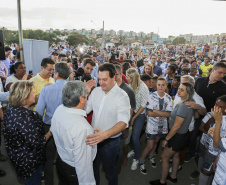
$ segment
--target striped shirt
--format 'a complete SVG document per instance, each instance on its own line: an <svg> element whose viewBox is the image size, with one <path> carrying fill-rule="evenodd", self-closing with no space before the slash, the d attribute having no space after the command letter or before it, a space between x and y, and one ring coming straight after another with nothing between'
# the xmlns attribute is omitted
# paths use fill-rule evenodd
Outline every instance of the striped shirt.
<svg viewBox="0 0 226 185"><path fill-rule="evenodd" d="M148 100L149 92L148 88L144 82L141 82L140 87L141 88L137 89L137 93L135 95L136 103L136 107L134 111L136 114L137 112L138 111L140 107L146 108L146 107ZM145 110L140 114L143 114L147 111Z"/></svg>

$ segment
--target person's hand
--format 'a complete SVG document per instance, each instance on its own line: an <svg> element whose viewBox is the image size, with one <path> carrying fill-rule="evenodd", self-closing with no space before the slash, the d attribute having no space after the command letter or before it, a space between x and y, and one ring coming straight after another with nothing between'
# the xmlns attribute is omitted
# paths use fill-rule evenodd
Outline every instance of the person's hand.
<svg viewBox="0 0 226 185"><path fill-rule="evenodd" d="M162 145L163 148L165 148L168 142L169 141L163 140Z"/></svg>
<svg viewBox="0 0 226 185"><path fill-rule="evenodd" d="M213 137L215 128L214 127L210 127L212 128L209 128L208 134L212 137Z"/></svg>
<svg viewBox="0 0 226 185"><path fill-rule="evenodd" d="M72 72L70 75L70 81L73 81L74 80L75 72Z"/></svg>
<svg viewBox="0 0 226 185"><path fill-rule="evenodd" d="M33 76L34 78L33 73L29 73L31 74L28 74L27 79L28 80L32 78Z"/></svg>
<svg viewBox="0 0 226 185"><path fill-rule="evenodd" d="M96 133L91 135L87 136L86 140L86 144L90 145L91 146L96 145L106 139L107 139L106 133L103 131L99 129L95 129L93 130L97 132Z"/></svg>
<svg viewBox="0 0 226 185"><path fill-rule="evenodd" d="M190 106L187 108L197 109L198 108L198 104L194 103L196 102L191 101L187 101L186 103L185 101L185 105L186 105Z"/></svg>
<svg viewBox="0 0 226 185"><path fill-rule="evenodd" d="M214 106L214 109L211 109L211 112L215 120L215 124L218 125L218 124L221 125L223 114L222 116L222 112L221 108L219 108L216 106Z"/></svg>
<svg viewBox="0 0 226 185"><path fill-rule="evenodd" d="M130 121L129 126L133 126L134 122L135 119L133 117Z"/></svg>
<svg viewBox="0 0 226 185"><path fill-rule="evenodd" d="M95 80L89 80L87 83L86 80L84 80L85 85L86 83L88 93L90 93L92 88L95 86Z"/></svg>
<svg viewBox="0 0 226 185"><path fill-rule="evenodd" d="M122 138L127 138L128 137L129 129L124 129L122 132Z"/></svg>
<svg viewBox="0 0 226 185"><path fill-rule="evenodd" d="M22 79L23 80L27 80L28 76L28 72L27 74L26 72Z"/></svg>
<svg viewBox="0 0 226 185"><path fill-rule="evenodd" d="M52 83L48 83L43 86L45 87L51 85L52 85Z"/></svg>

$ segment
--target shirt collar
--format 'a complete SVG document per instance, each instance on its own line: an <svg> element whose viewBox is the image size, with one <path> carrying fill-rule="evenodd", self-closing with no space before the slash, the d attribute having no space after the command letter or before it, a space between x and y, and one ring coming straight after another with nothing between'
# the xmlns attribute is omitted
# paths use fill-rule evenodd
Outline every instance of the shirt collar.
<svg viewBox="0 0 226 185"><path fill-rule="evenodd" d="M115 81L115 85L113 87L107 94L110 92L114 93L117 89L118 87L117 83ZM102 91L105 93L103 90Z"/></svg>
<svg viewBox="0 0 226 185"><path fill-rule="evenodd" d="M37 77L40 81L48 81L49 83L50 79L51 78L47 79L43 79L38 72Z"/></svg>
<svg viewBox="0 0 226 185"><path fill-rule="evenodd" d="M61 79L56 80L56 83L59 84L66 84L67 82L68 81Z"/></svg>
<svg viewBox="0 0 226 185"><path fill-rule="evenodd" d="M81 115L82 116L87 116L86 111L81 109L77 109L65 107L64 105L60 105L63 106L64 109L68 112L69 112Z"/></svg>

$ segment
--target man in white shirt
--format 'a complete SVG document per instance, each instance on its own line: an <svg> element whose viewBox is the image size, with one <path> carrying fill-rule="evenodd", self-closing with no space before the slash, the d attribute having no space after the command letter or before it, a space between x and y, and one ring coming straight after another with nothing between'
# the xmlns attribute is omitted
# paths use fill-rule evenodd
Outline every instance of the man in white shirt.
<svg viewBox="0 0 226 185"><path fill-rule="evenodd" d="M87 91L86 86L83 82L79 81L74 81L72 82L68 82L64 87L62 93L62 104L56 110L52 118L51 123L51 129L57 149L58 155L59 153L56 163L56 165L60 182L58 184L76 185L80 184L85 185L96 185L94 177L93 168L93 160L95 159L97 148L96 146L90 146L86 144L85 140L87 136L94 133L93 129L84 117L87 113L83 110L87 101Z"/></svg>
<svg viewBox="0 0 226 185"><path fill-rule="evenodd" d="M100 87L96 87L92 92L90 96L86 105L86 112L89 113L93 110L92 126L93 126L95 133L87 137L86 143L92 146L97 145L98 149L96 158L94 161L94 172L96 183L98 185L100 184L100 180L99 169L100 163L102 162L107 177L109 181L108 185L118 185L118 176L116 168L116 159L119 152L120 146L120 139L121 131L128 127L128 123L130 119L130 103L129 98L125 91L120 88L115 81L116 70L114 64L106 63L98 67L100 68L98 70L99 81Z"/></svg>

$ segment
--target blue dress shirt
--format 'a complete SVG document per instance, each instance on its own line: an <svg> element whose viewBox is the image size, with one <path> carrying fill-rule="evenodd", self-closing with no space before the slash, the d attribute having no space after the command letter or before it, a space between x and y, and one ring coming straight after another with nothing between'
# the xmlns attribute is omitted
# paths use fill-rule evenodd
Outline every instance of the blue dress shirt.
<svg viewBox="0 0 226 185"><path fill-rule="evenodd" d="M44 115L44 110L46 109L44 120L44 123L50 125L51 125L51 120L54 113L57 107L62 104L62 90L65 84L66 84L66 80L60 79L58 79L55 84L53 84L49 86L43 88L40 94L37 105L36 111L42 116Z"/></svg>

